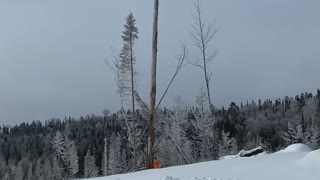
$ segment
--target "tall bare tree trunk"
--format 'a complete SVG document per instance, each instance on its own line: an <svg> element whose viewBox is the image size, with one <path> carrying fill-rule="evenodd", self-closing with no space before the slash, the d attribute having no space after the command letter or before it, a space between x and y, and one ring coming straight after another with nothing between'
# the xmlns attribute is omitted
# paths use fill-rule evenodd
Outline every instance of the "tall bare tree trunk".
<svg viewBox="0 0 320 180"><path fill-rule="evenodd" d="M137 166L137 162L136 143L136 132L135 111L135 102L134 81L133 63L133 48L132 37L130 40L130 54L131 76L131 82L132 106L132 115L133 133L133 139L134 155L133 153L134 159L134 168L136 172L138 170Z"/></svg>
<svg viewBox="0 0 320 180"><path fill-rule="evenodd" d="M156 91L156 80L157 60L157 51L158 31L158 18L159 0L154 0L154 10L153 29L152 50L152 55L151 76L151 83L150 98L149 119L149 134L148 141L147 162L147 167L150 169L154 168L153 167L154 153L155 131L154 125L155 113Z"/></svg>

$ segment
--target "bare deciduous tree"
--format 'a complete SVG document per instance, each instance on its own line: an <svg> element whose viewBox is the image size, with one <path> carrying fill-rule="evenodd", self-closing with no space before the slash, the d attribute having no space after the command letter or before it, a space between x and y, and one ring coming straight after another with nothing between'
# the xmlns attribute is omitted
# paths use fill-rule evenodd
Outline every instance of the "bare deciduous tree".
<svg viewBox="0 0 320 180"><path fill-rule="evenodd" d="M216 55L216 51L214 50L210 50L211 43L213 39L213 38L217 31L214 26L214 23L208 23L204 18L203 20L201 8L199 0L198 0L194 2L195 10L196 10L194 14L192 15L193 19L192 30L191 35L193 39L194 43L195 46L200 50L201 54L201 56L196 58L192 61L189 62L196 67L200 68L203 72L205 81L207 94L210 108L212 111L213 105L211 100L210 89L210 81L212 76L212 72L210 72L208 68L208 64L214 59Z"/></svg>

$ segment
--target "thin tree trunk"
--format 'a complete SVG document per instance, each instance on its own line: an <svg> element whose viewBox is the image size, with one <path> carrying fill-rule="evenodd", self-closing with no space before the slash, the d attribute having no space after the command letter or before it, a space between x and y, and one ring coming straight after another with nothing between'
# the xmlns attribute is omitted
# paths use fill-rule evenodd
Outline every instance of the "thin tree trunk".
<svg viewBox="0 0 320 180"><path fill-rule="evenodd" d="M202 53L203 65L204 65L203 67L206 85L207 93L210 109L211 111L212 109L212 105L210 91L210 80L208 76L207 67L206 49L205 42L204 38L202 21L200 11L199 12L199 26L201 43L202 49Z"/></svg>
<svg viewBox="0 0 320 180"><path fill-rule="evenodd" d="M130 55L131 73L131 82L132 100L132 115L133 133L133 144L134 152L133 157L134 155L134 168L136 172L138 170L137 166L137 162L136 143L136 130L135 125L136 127L135 118L135 105L134 82L133 62L133 56L132 39L130 39Z"/></svg>
<svg viewBox="0 0 320 180"><path fill-rule="evenodd" d="M108 153L107 148L107 140L108 139L104 138L104 168L103 166L104 170L104 173L103 171L104 175L105 176L109 175L107 174L108 172L107 173L108 166L107 157Z"/></svg>
<svg viewBox="0 0 320 180"><path fill-rule="evenodd" d="M150 120L149 127L148 147L147 156L147 167L150 169L154 168L153 167L154 153L155 131L154 124L155 115L155 111L156 91L156 80L157 60L157 50L158 30L158 18L159 0L154 0L154 10L153 29L152 50L152 55L151 76L151 86L150 95L149 122Z"/></svg>

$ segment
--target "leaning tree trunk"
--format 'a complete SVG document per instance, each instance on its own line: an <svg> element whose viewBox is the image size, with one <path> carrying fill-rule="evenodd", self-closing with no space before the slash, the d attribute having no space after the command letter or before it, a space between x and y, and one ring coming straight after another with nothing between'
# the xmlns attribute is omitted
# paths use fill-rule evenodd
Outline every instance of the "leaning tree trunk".
<svg viewBox="0 0 320 180"><path fill-rule="evenodd" d="M148 126L149 132L148 142L147 161L147 167L150 169L154 168L153 167L154 153L155 131L154 125L155 113L156 92L156 80L157 60L157 50L158 30L158 18L159 0L154 0L154 10L153 29L152 50L152 55L151 76L151 83L150 98L149 119L149 128Z"/></svg>

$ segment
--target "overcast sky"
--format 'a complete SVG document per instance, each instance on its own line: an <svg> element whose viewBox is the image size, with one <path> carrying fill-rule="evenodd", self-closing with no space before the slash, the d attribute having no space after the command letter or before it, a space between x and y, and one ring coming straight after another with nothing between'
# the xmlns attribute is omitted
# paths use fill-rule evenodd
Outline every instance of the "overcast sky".
<svg viewBox="0 0 320 180"><path fill-rule="evenodd" d="M102 109L119 110L119 102L112 73L106 66L105 61L110 53L110 46L121 50L121 34L126 15L132 10L140 32L136 45L137 67L140 73L138 85L143 98L148 101L150 82L152 16L153 0L58 0L53 1L35 0L1 0L0 8L0 124L13 124L25 121L44 120L55 117L61 118L65 116L79 117L89 114L101 114ZM217 34L214 40L214 47L219 52L211 66L213 73L212 89L213 101L216 106L228 105L232 101L239 102L253 99L278 98L286 95L293 96L301 92L309 91L314 92L320 86L320 34L320 1L316 0L303 1L299 0L241 0L220 1L214 0L201 0L205 18L216 22ZM159 35L158 92L162 93L175 67L175 56L179 51L179 40L188 42L190 58L194 58L198 53L190 41L190 26L193 7L191 0L160 0ZM186 105L192 104L204 83L201 72L190 65L182 70L165 100L164 105L170 106L175 96L180 95Z"/></svg>

